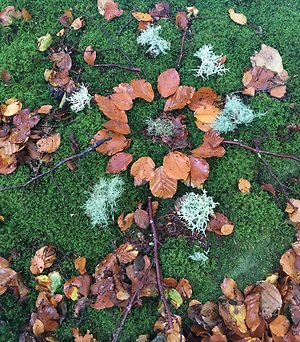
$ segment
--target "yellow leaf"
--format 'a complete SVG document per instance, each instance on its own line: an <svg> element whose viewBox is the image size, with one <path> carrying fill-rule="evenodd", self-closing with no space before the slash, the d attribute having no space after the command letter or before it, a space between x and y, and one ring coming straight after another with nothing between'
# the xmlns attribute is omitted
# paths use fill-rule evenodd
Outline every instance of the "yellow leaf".
<svg viewBox="0 0 300 342"><path fill-rule="evenodd" d="M230 17L234 22L240 25L246 25L247 21L247 19L245 15L244 14L236 13L232 8L228 10Z"/></svg>
<svg viewBox="0 0 300 342"><path fill-rule="evenodd" d="M247 332L247 328L245 324L246 312L246 308L244 304L242 305L235 305L229 304L229 312L231 316L235 319L238 328L242 333L246 333Z"/></svg>
<svg viewBox="0 0 300 342"><path fill-rule="evenodd" d="M18 101L8 104L3 114L5 116L12 116L16 114L20 109L21 111L22 105L23 104L19 101Z"/></svg>
<svg viewBox="0 0 300 342"><path fill-rule="evenodd" d="M133 12L132 14L134 18L138 20L139 21L148 21L153 22L153 19L150 14L146 13L138 12Z"/></svg>
<svg viewBox="0 0 300 342"><path fill-rule="evenodd" d="M239 180L238 187L240 191L246 193L250 193L251 184L250 183L248 180L242 178L240 179Z"/></svg>

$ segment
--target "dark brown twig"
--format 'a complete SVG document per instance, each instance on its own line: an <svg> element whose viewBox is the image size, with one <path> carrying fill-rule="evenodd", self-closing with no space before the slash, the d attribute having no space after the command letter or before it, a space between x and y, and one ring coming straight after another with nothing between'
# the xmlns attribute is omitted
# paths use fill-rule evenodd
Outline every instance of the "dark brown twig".
<svg viewBox="0 0 300 342"><path fill-rule="evenodd" d="M134 72L140 72L141 70L140 68L132 67L125 66L116 64L94 64L93 67L108 68L118 68Z"/></svg>
<svg viewBox="0 0 300 342"><path fill-rule="evenodd" d="M152 202L152 201L151 197L148 197L148 208L149 220L153 236L154 247L153 248L156 271L157 284L161 299L164 305L168 321L168 327L171 331L173 328L173 324L172 320L171 311L165 296L164 293L162 282L162 278L161 271L159 263L158 254L158 245L159 243L156 229L153 217Z"/></svg>
<svg viewBox="0 0 300 342"><path fill-rule="evenodd" d="M122 32L130 25L130 23L136 18L132 17L117 31L116 35L119 36L123 33Z"/></svg>
<svg viewBox="0 0 300 342"><path fill-rule="evenodd" d="M184 45L187 32L187 28L182 32L181 41L180 51L179 58L177 64L177 69L181 69L180 68L182 62L184 51Z"/></svg>
<svg viewBox="0 0 300 342"><path fill-rule="evenodd" d="M139 283L139 284L131 299L122 315L122 319L118 327L118 328L113 335L112 342L117 342L120 334L122 330L125 323L126 319L130 312L134 303L138 296L140 292L144 285L146 279L152 267L153 267L154 261L152 261L150 265L147 269Z"/></svg>
<svg viewBox="0 0 300 342"><path fill-rule="evenodd" d="M97 141L87 148L81 152L77 154L71 156L58 162L49 170L30 179L24 183L7 187L4 187L0 188L0 192L15 189L25 188L26 187L30 184L47 175L51 173L62 165L66 163L75 159L78 159L82 157L86 154L94 150L99 146L105 142L111 139L110 137L108 138L102 139Z"/></svg>
<svg viewBox="0 0 300 342"><path fill-rule="evenodd" d="M246 145L238 141L224 140L223 139L223 144L240 146L241 147L248 150L253 152L257 154L262 154L271 155L277 157L295 160L295 161L300 162L300 158L296 156L285 154L272 152L259 149Z"/></svg>

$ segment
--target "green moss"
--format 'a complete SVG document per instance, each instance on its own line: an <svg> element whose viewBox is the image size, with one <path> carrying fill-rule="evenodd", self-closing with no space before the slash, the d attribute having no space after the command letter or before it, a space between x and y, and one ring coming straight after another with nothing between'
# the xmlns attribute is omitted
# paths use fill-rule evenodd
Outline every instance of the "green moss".
<svg viewBox="0 0 300 342"><path fill-rule="evenodd" d="M10 97L20 98L24 106L33 109L43 104L57 105L50 95L43 76L45 68L52 68L49 61L32 60L32 58L48 57L48 52L40 53L37 49L37 38L50 32L56 45L60 41L56 34L61 28L58 19L66 8L72 8L75 16L84 16L87 24L83 29L68 33L66 44L73 48L72 57L76 71L81 69L80 77L91 93L106 95L120 82L127 82L138 76L123 70L94 68L84 63L82 56L86 46L93 45L97 52L97 62L130 65L119 48L128 55L135 65L142 69L141 76L151 82L156 94L155 102L149 104L140 99L136 100L134 108L128 113L132 142L128 152L134 154L134 160L145 155L151 156L157 165L161 165L163 157L168 151L167 147L145 138L142 132L149 118L156 118L162 110L165 100L160 98L156 90L156 83L159 73L176 65L179 56L181 33L173 23L176 12L185 8L187 1L170 0L172 20L159 20L165 40L171 41L171 52L151 60L135 42L138 35L137 22L131 22L119 38L116 33L130 18L132 9L147 11L156 1L118 1L125 14L108 23L99 15L95 1L53 0L49 2L19 0L18 6L26 8L34 16L31 22L18 21L12 27L0 29L0 64L11 74L12 80L8 87L0 83L0 104ZM264 43L277 48L282 56L284 66L290 74L287 97L281 101L264 94L242 100L255 111L268 113L255 121L249 127L239 127L234 133L225 135L227 139L239 139L252 146L253 138L259 138L264 149L299 155L300 133L291 133L285 128L289 124L299 122L298 109L292 110L288 106L293 101L299 108L300 94L300 78L295 76L298 72L299 2L291 0L288 7L281 0L248 1L209 0L201 4L199 20L194 20L191 33L186 36L185 52L180 72L181 84L197 87L210 85L224 98L228 94L241 88L243 71L251 65L249 57ZM209 233L211 247L209 263L202 265L187 258L192 249L184 239L168 239L159 251L164 276L183 277L189 279L193 287L193 297L202 301L216 299L220 293L219 286L224 276L234 277L242 287L263 278L267 272L276 271L279 257L293 239L293 229L283 223L285 219L281 209L285 207L285 198L278 196L278 207L273 196L259 189L259 184L272 180L257 156L251 152L227 145L225 157L209 159L211 171L205 187L209 194L220 203L219 209L226 214L235 225L233 236L218 238ZM34 278L29 272L30 260L36 249L48 242L60 248L59 261L65 281L75 274L70 258L76 255L86 255L90 274L106 254L114 250L114 244L123 240L115 221L107 230L92 226L82 207L95 183L104 176L108 158L97 153L91 153L77 162L78 168L75 173L63 166L56 172L24 190L0 193L0 214L4 215L6 221L0 224L0 256L8 257L14 248L21 255L12 261L12 267L23 274L31 290L28 303L21 307L10 293L1 296L0 336L9 341L16 341L24 323L28 322L36 297ZM54 155L54 163L72 154L69 139L70 131L74 132L81 151L88 146L90 139L106 120L94 103L91 108L72 116L71 122L60 122L58 130L62 136L62 145ZM227 55L226 67L231 70L222 77L213 76L206 83L194 77L191 70L198 65L198 59L192 55L204 44L212 44L215 50ZM121 341L132 341L141 333L150 332L157 317L156 302L147 299L143 307L134 309L123 328ZM115 329L120 313L115 309L99 311L86 308L80 330L90 329L98 340L107 341ZM139 200L145 201L150 192L146 187L134 188L128 171L121 175L124 180L127 194L120 202L121 211L131 212ZM293 161L266 157L285 183L300 191L295 175L299 174L299 165ZM192 112L185 108L179 112L186 115L190 142L193 148L201 144L203 135L195 126ZM73 318L73 307L69 300L67 319L58 330L59 341L69 341L71 337L70 328L79 324ZM22 183L32 174L26 167L21 167L10 176L0 176L0 186ZM243 28L230 20L226 10L233 6L248 17L249 24ZM237 185L239 178L247 178L253 186L250 194L240 194ZM160 201L158 215L165 215L175 200ZM178 195L185 193L187 188L179 183ZM13 3L8 0L1 0L1 9Z"/></svg>

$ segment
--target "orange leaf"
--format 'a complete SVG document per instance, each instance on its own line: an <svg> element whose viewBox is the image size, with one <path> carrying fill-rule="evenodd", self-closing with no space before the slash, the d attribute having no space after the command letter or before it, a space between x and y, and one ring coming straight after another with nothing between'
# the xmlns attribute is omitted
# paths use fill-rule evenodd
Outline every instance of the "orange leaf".
<svg viewBox="0 0 300 342"><path fill-rule="evenodd" d="M132 154L130 154L123 152L119 152L110 158L110 159L107 166L106 173L119 173L126 170L128 166L132 161L133 157Z"/></svg>
<svg viewBox="0 0 300 342"><path fill-rule="evenodd" d="M150 180L150 189L152 194L157 197L164 198L172 198L176 192L177 188L177 181L167 176L168 175L164 172L164 168L165 167L161 166L154 171L154 175Z"/></svg>
<svg viewBox="0 0 300 342"><path fill-rule="evenodd" d="M183 299L189 299L191 297L192 293L192 288L188 280L184 278L181 278L178 283L176 287L176 289L179 293Z"/></svg>
<svg viewBox="0 0 300 342"><path fill-rule="evenodd" d="M289 331L290 325L289 320L283 315L278 315L269 325L272 334L278 337L284 337L287 333Z"/></svg>
<svg viewBox="0 0 300 342"><path fill-rule="evenodd" d="M45 268L47 268L51 267L53 263L56 259L55 251L54 247L50 246L45 246L36 251L35 255L31 260L31 264L30 269L31 273L36 274L41 274Z"/></svg>
<svg viewBox="0 0 300 342"><path fill-rule="evenodd" d="M11 155L4 153L4 149L2 148L0 148L0 174L6 175L11 173L16 170L17 166L17 162L15 154Z"/></svg>
<svg viewBox="0 0 300 342"><path fill-rule="evenodd" d="M30 13L24 8L22 8L22 11L21 11L23 19L26 21L31 21L32 19L32 17Z"/></svg>
<svg viewBox="0 0 300 342"><path fill-rule="evenodd" d="M300 200L292 199L289 201L292 203L287 203L287 208L286 206L285 213L286 211L289 215L289 219L293 222L297 222L296 223L300 222Z"/></svg>
<svg viewBox="0 0 300 342"><path fill-rule="evenodd" d="M294 250L292 249L290 249L287 251L281 256L280 261L280 265L281 265L284 272L289 276L297 283L299 283L300 281L300 276L295 264L296 260L296 254Z"/></svg>
<svg viewBox="0 0 300 342"><path fill-rule="evenodd" d="M98 131L90 143L94 143L95 140L100 140L109 137L113 138L111 140L107 141L95 149L99 152L103 154L112 155L122 151L130 145L131 141L130 139L126 139L124 135L117 133L105 129L101 129L103 130Z"/></svg>
<svg viewBox="0 0 300 342"><path fill-rule="evenodd" d="M189 23L189 20L187 15L186 12L178 12L176 15L176 25L183 30L184 30L188 27Z"/></svg>
<svg viewBox="0 0 300 342"><path fill-rule="evenodd" d="M252 70L250 69L251 70L246 70L243 76L242 81L242 82L244 86L248 86L252 80Z"/></svg>
<svg viewBox="0 0 300 342"><path fill-rule="evenodd" d="M86 258L84 257L77 257L74 262L74 265L77 271L82 275L85 273L86 273L86 268L85 270L86 264Z"/></svg>
<svg viewBox="0 0 300 342"><path fill-rule="evenodd" d="M212 106L208 106L204 107L201 107L196 110L194 115L198 121L209 124L213 122L221 111L219 108Z"/></svg>
<svg viewBox="0 0 300 342"><path fill-rule="evenodd" d="M130 84L131 84L133 90L133 94L135 98L142 98L148 102L152 102L154 98L154 92L152 88L151 84L144 79L134 79L136 80L131 80Z"/></svg>
<svg viewBox="0 0 300 342"><path fill-rule="evenodd" d="M117 108L112 99L96 94L95 95L95 101L96 101L99 108L107 117L113 120L118 120L124 122L124 123L128 123L128 119L126 114L124 110L121 110Z"/></svg>
<svg viewBox="0 0 300 342"><path fill-rule="evenodd" d="M176 69L172 68L165 71L160 74L158 78L157 86L158 90L162 97L168 97L172 95L176 92L179 87L180 81L180 77Z"/></svg>
<svg viewBox="0 0 300 342"><path fill-rule="evenodd" d="M198 128L202 131L204 132L208 132L208 131L213 129L213 128L212 124L208 124L200 122L201 121L196 121L195 123Z"/></svg>
<svg viewBox="0 0 300 342"><path fill-rule="evenodd" d="M133 89L131 85L127 83L123 83L125 82L121 83L116 87L113 88L114 92L117 93L125 93L129 94L132 99L134 99L135 98L133 94Z"/></svg>
<svg viewBox="0 0 300 342"><path fill-rule="evenodd" d="M232 300L243 301L244 299L244 298L242 294L238 288L237 284L233 279L229 278L224 278L223 282L221 285L221 289L223 293L227 298Z"/></svg>
<svg viewBox="0 0 300 342"><path fill-rule="evenodd" d="M190 172L186 179L184 180L184 184L188 186L197 187L195 188L201 189L202 188L202 184L207 180L209 173L209 166L208 162L204 159L191 156L189 156L189 157L191 168Z"/></svg>
<svg viewBox="0 0 300 342"><path fill-rule="evenodd" d="M246 25L247 21L247 19L245 15L239 13L235 13L234 9L229 9L228 11L231 19L236 23L240 25Z"/></svg>
<svg viewBox="0 0 300 342"><path fill-rule="evenodd" d="M138 31L141 31L146 30L146 29L151 23L152 22L144 21L140 21L138 24Z"/></svg>
<svg viewBox="0 0 300 342"><path fill-rule="evenodd" d="M186 179L190 171L191 167L189 157L182 153L177 151L173 152L171 152L167 155L164 157L163 162L164 171L168 177L169 177L175 180Z"/></svg>
<svg viewBox="0 0 300 342"><path fill-rule="evenodd" d="M210 105L211 106L215 105L215 103L220 101L220 97L217 94L212 88L208 87L200 87L194 94L192 98L190 103L188 105L189 109L193 111L196 111L199 107L206 106Z"/></svg>
<svg viewBox="0 0 300 342"><path fill-rule="evenodd" d="M203 140L203 144L191 151L194 155L195 156L199 158L221 157L225 154L225 149L221 146L220 145L224 139L221 137L219 132L211 130L209 130L209 131L205 133Z"/></svg>
<svg viewBox="0 0 300 342"><path fill-rule="evenodd" d="M286 86L284 85L280 85L282 86L273 87L270 91L270 95L277 98L281 98L284 97L284 96L286 92Z"/></svg>
<svg viewBox="0 0 300 342"><path fill-rule="evenodd" d="M125 231L131 227L133 223L134 217L134 213L130 213L125 216L125 219L124 216L124 211L118 218L117 222L119 227L122 232Z"/></svg>
<svg viewBox="0 0 300 342"><path fill-rule="evenodd" d="M35 319L34 323L32 327L32 332L33 330L34 335L38 337L42 335L45 331L44 325L42 321L38 319Z"/></svg>
<svg viewBox="0 0 300 342"><path fill-rule="evenodd" d="M250 193L251 184L250 183L248 180L242 178L240 179L239 180L238 187L240 191L246 193Z"/></svg>
<svg viewBox="0 0 300 342"><path fill-rule="evenodd" d="M91 65L95 65L94 64L96 57L96 50L95 52L92 46L87 46L84 53L84 60L87 64Z"/></svg>
<svg viewBox="0 0 300 342"><path fill-rule="evenodd" d="M140 158L136 161L133 164L130 171L131 175L134 176L134 185L137 186L141 185L145 182L151 181L150 180L153 176L154 178L154 172L155 164L151 158L146 156Z"/></svg>
<svg viewBox="0 0 300 342"><path fill-rule="evenodd" d="M170 97L167 100L164 107L164 111L170 111L178 109L182 109L184 107L188 104L189 104L193 96L194 92L195 91L193 87L187 86L179 86L176 92Z"/></svg>
<svg viewBox="0 0 300 342"><path fill-rule="evenodd" d="M104 17L105 17L107 21L111 21L113 19L122 15L123 14L123 10L118 8L118 3L116 3L112 0L112 1L107 2L104 7Z"/></svg>
<svg viewBox="0 0 300 342"><path fill-rule="evenodd" d="M257 329L261 322L260 313L260 293L256 292L257 293L252 293L248 295L245 299L246 311L246 316L245 320L247 325L251 330L251 331L255 331Z"/></svg>
<svg viewBox="0 0 300 342"><path fill-rule="evenodd" d="M133 102L131 96L127 93L123 92L125 93L115 93L111 95L110 96L117 108L121 110L129 110L132 108L133 104Z"/></svg>
<svg viewBox="0 0 300 342"><path fill-rule="evenodd" d="M48 137L38 140L36 144L37 146L37 151L39 152L52 153L56 151L59 147L61 143L61 140L60 133L56 133Z"/></svg>
<svg viewBox="0 0 300 342"><path fill-rule="evenodd" d="M128 124L118 120L109 120L103 124L103 128L104 127L109 130L114 132L126 135L126 134L130 134L131 132L130 128Z"/></svg>
<svg viewBox="0 0 300 342"><path fill-rule="evenodd" d="M223 236L229 235L233 232L234 226L230 220L223 214L221 213L215 212L209 222L207 230Z"/></svg>
<svg viewBox="0 0 300 342"><path fill-rule="evenodd" d="M140 21L154 22L152 21L154 20L151 15L147 13L137 12L132 12L133 17L137 20Z"/></svg>
<svg viewBox="0 0 300 342"><path fill-rule="evenodd" d="M52 106L53 105L43 105L37 110L38 114L49 114L50 110L51 112Z"/></svg>

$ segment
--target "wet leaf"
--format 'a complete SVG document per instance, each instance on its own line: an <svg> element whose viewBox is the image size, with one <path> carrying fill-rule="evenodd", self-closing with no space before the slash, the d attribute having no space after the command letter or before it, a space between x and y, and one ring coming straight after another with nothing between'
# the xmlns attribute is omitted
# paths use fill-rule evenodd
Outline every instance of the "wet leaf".
<svg viewBox="0 0 300 342"><path fill-rule="evenodd" d="M144 229L148 228L149 224L149 217L148 212L142 209L136 209L134 213L134 220L136 224L139 228Z"/></svg>
<svg viewBox="0 0 300 342"><path fill-rule="evenodd" d="M176 192L177 188L177 181L167 176L162 165L154 171L154 175L150 180L150 188L152 195L157 197L164 198L172 198Z"/></svg>
<svg viewBox="0 0 300 342"><path fill-rule="evenodd" d="M232 300L243 301L244 298L242 294L238 288L237 284L233 279L229 278L224 278L223 282L221 285L221 289L223 293L227 298Z"/></svg>
<svg viewBox="0 0 300 342"><path fill-rule="evenodd" d="M193 96L194 92L195 91L193 87L185 86L179 86L175 93L170 97L167 100L164 107L164 111L170 111L178 109L182 109L184 107L188 104L189 104Z"/></svg>
<svg viewBox="0 0 300 342"><path fill-rule="evenodd" d="M104 7L104 17L105 17L107 21L111 21L113 19L122 15L123 14L123 10L118 8L118 3L116 3L112 0L112 1L107 2Z"/></svg>
<svg viewBox="0 0 300 342"><path fill-rule="evenodd" d="M180 81L180 77L176 69L172 68L165 71L160 74L158 78L157 84L157 88L159 92L162 97L168 97L172 95L176 92L179 87Z"/></svg>
<svg viewBox="0 0 300 342"><path fill-rule="evenodd" d="M55 63L57 67L61 70L69 71L71 69L72 65L72 60L69 53L64 51L60 51L62 52L52 53L51 56L51 61Z"/></svg>
<svg viewBox="0 0 300 342"><path fill-rule="evenodd" d="M259 282L257 288L258 286L258 291L260 291L261 297L261 305L260 303L261 311L261 317L264 319L270 319L270 318L278 313L282 306L282 298L280 293L276 287L272 284L268 282Z"/></svg>
<svg viewBox="0 0 300 342"><path fill-rule="evenodd" d="M146 156L140 158L132 164L130 172L131 174L134 178L134 184L135 186L139 186L153 178L155 174L154 170L155 168L155 164L151 158Z"/></svg>
<svg viewBox="0 0 300 342"><path fill-rule="evenodd" d="M183 180L187 178L191 168L189 157L182 153L177 151L173 152L171 152L164 157L163 161L163 165L164 171L168 177L172 178L173 179L178 180L182 179Z"/></svg>
<svg viewBox="0 0 300 342"><path fill-rule="evenodd" d="M246 25L247 23L247 19L245 15L238 13L235 12L232 8L228 10L230 17L234 22L240 25Z"/></svg>
<svg viewBox="0 0 300 342"><path fill-rule="evenodd" d="M129 165L132 161L133 157L132 154L130 154L123 152L119 152L110 158L110 159L107 166L106 173L119 173L125 171Z"/></svg>
<svg viewBox="0 0 300 342"><path fill-rule="evenodd" d="M84 53L84 60L87 64L91 65L95 65L94 64L96 57L96 52L93 48L92 46L87 46Z"/></svg>
<svg viewBox="0 0 300 342"><path fill-rule="evenodd" d="M134 217L134 213L130 213L125 216L125 219L124 217L124 213L121 213L121 214L118 218L117 222L119 227L122 232L125 231L131 227L133 223Z"/></svg>
<svg viewBox="0 0 300 342"><path fill-rule="evenodd" d="M244 304L240 305L233 305L229 304L229 312L232 317L235 321L238 329L239 329L240 332L245 333L246 333L248 329L247 328L245 323L246 313L246 308Z"/></svg>
<svg viewBox="0 0 300 342"><path fill-rule="evenodd" d="M188 280L184 278L181 278L178 283L176 287L176 289L179 293L184 300L185 298L185 300L190 298L192 294L192 288Z"/></svg>
<svg viewBox="0 0 300 342"><path fill-rule="evenodd" d="M220 103L220 98L217 94L212 88L208 87L201 87L194 93L190 103L188 105L189 109L195 112L198 108L202 107L211 106L215 106L219 101Z"/></svg>
<svg viewBox="0 0 300 342"><path fill-rule="evenodd" d="M284 272L293 279L296 283L300 283L300 275L296 268L296 254L294 250L292 249L290 249L287 251L281 256L280 261L280 265L281 265Z"/></svg>
<svg viewBox="0 0 300 342"><path fill-rule="evenodd" d="M148 102L152 102L154 99L154 92L150 83L143 79L134 79L136 80L131 80L130 84L133 90L133 96L136 98L141 98L147 101Z"/></svg>
<svg viewBox="0 0 300 342"><path fill-rule="evenodd" d="M38 50L42 52L46 50L51 46L52 42L52 36L48 33L44 36L42 36L38 38Z"/></svg>
<svg viewBox="0 0 300 342"><path fill-rule="evenodd" d="M234 226L230 220L223 214L221 213L215 212L209 222L207 230L215 233L219 235L223 235L224 236L229 235L233 232Z"/></svg>
<svg viewBox="0 0 300 342"><path fill-rule="evenodd" d="M56 133L52 135L42 139L38 140L36 144L37 144L38 152L52 153L56 151L59 147L61 143L61 140L60 133Z"/></svg>
<svg viewBox="0 0 300 342"><path fill-rule="evenodd" d="M209 173L209 166L208 162L204 159L191 156L189 156L190 163L191 167L190 172L186 179L184 180L184 184L188 186L195 187L199 189L200 189L202 188L202 184L207 180Z"/></svg>
<svg viewBox="0 0 300 342"><path fill-rule="evenodd" d="M239 190L244 193L250 193L251 184L250 183L248 180L241 178L240 180L239 178L238 186Z"/></svg>
<svg viewBox="0 0 300 342"><path fill-rule="evenodd" d="M139 252L138 251L133 245L128 242L126 242L118 247L115 252L118 259L120 263L126 264L132 262L137 256Z"/></svg>
<svg viewBox="0 0 300 342"><path fill-rule="evenodd" d="M260 314L260 295L257 291L256 293L252 293L248 295L245 299L246 311L246 316L245 320L248 327L250 328L252 332L256 330L260 324L261 323Z"/></svg>

